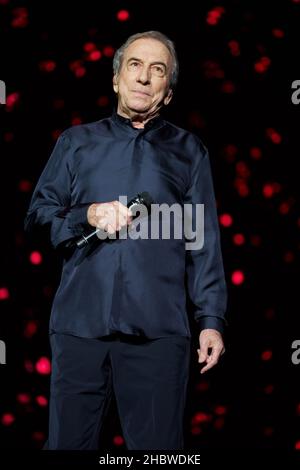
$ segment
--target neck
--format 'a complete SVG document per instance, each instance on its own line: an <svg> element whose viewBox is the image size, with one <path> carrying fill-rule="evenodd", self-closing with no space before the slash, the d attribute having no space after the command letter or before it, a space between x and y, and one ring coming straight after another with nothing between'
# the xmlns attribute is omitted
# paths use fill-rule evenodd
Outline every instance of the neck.
<svg viewBox="0 0 300 470"><path fill-rule="evenodd" d="M137 113L133 111L129 110L124 111L118 105L117 113L123 117L124 117L131 120L132 126L135 128L144 128L146 123L159 115L159 110L156 110L156 112L142 113Z"/></svg>

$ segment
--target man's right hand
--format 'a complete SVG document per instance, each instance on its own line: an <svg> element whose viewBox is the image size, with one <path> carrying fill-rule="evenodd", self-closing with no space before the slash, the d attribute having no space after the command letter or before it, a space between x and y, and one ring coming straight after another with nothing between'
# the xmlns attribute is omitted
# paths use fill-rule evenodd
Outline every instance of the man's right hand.
<svg viewBox="0 0 300 470"><path fill-rule="evenodd" d="M89 224L94 227L107 231L110 235L121 229L122 227L130 224L132 220L132 214L128 208L119 202L120 201L115 200L115 201L104 203L95 203L89 206L87 213L87 219Z"/></svg>

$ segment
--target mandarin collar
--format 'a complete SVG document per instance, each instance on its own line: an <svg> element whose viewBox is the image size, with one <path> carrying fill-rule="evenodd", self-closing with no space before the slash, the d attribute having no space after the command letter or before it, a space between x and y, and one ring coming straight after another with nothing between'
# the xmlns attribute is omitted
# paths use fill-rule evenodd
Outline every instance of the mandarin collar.
<svg viewBox="0 0 300 470"><path fill-rule="evenodd" d="M157 116L148 121L145 125L144 128L136 128L132 126L132 123L130 119L124 117L119 114L118 114L116 110L114 110L112 116L113 121L121 126L125 129L129 129L134 132L139 132L139 133L143 131L145 132L149 130L156 129L160 127L164 124L164 121L160 115Z"/></svg>

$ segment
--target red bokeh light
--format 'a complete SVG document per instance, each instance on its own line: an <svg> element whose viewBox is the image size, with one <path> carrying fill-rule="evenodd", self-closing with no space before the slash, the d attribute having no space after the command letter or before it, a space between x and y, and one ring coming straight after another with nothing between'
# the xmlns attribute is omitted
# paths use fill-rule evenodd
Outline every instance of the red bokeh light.
<svg viewBox="0 0 300 470"><path fill-rule="evenodd" d="M278 28L274 28L272 31L273 36L277 38L283 38L284 36L285 35L283 30Z"/></svg>
<svg viewBox="0 0 300 470"><path fill-rule="evenodd" d="M215 407L215 414L219 415L220 416L226 414L227 410L227 408L225 406L219 405Z"/></svg>
<svg viewBox="0 0 300 470"><path fill-rule="evenodd" d="M260 148L256 147L252 147L250 150L250 155L252 158L257 160L261 158L262 156L262 152Z"/></svg>
<svg viewBox="0 0 300 470"><path fill-rule="evenodd" d="M5 413L2 415L1 422L4 426L10 426L15 420L15 418L13 414L11 413Z"/></svg>
<svg viewBox="0 0 300 470"><path fill-rule="evenodd" d="M14 28L23 28L27 26L28 24L28 10L24 7L17 7L19 8L15 8L12 10L13 18L11 22L11 26Z"/></svg>
<svg viewBox="0 0 300 470"><path fill-rule="evenodd" d="M267 351L263 351L261 355L261 359L264 361L268 361L272 359L272 351L270 350L265 350Z"/></svg>
<svg viewBox="0 0 300 470"><path fill-rule="evenodd" d="M241 285L244 281L245 277L243 272L241 270L237 270L233 272L231 278L233 284L236 285Z"/></svg>
<svg viewBox="0 0 300 470"><path fill-rule="evenodd" d="M112 57L114 55L115 51L115 50L112 46L108 45L103 48L103 55L107 57Z"/></svg>
<svg viewBox="0 0 300 470"><path fill-rule="evenodd" d="M100 59L102 56L101 52L98 50L94 50L90 52L88 56L88 60L92 61L96 61L100 60Z"/></svg>
<svg viewBox="0 0 300 470"><path fill-rule="evenodd" d="M21 180L19 183L19 190L22 192L27 192L31 191L32 187L32 183L28 180Z"/></svg>
<svg viewBox="0 0 300 470"><path fill-rule="evenodd" d="M282 141L282 137L278 132L271 128L269 128L266 130L266 134L269 139L275 144L280 144Z"/></svg>
<svg viewBox="0 0 300 470"><path fill-rule="evenodd" d="M221 17L225 11L224 7L218 6L209 11L207 14L206 21L209 25L216 25L220 21Z"/></svg>
<svg viewBox="0 0 300 470"><path fill-rule="evenodd" d="M117 15L117 19L120 21L127 21L129 19L129 15L130 16L128 11L126 10L121 10L119 11L118 11Z"/></svg>
<svg viewBox="0 0 300 470"><path fill-rule="evenodd" d="M212 416L206 413L202 412L197 412L192 418L192 425L195 425L200 423L204 423L208 422L212 420Z"/></svg>
<svg viewBox="0 0 300 470"><path fill-rule="evenodd" d="M36 397L36 401L39 406L44 407L48 405L48 401L46 397L42 395L40 395Z"/></svg>
<svg viewBox="0 0 300 470"><path fill-rule="evenodd" d="M56 66L56 65L55 61L51 60L40 61L39 66L40 70L44 72L51 72L55 70Z"/></svg>
<svg viewBox="0 0 300 470"><path fill-rule="evenodd" d="M39 374L44 375L50 374L51 370L51 364L50 360L46 357L42 357L36 362L35 367L36 370Z"/></svg>
<svg viewBox="0 0 300 470"><path fill-rule="evenodd" d="M0 290L0 300L5 300L9 299L10 295L8 289L5 287L1 287Z"/></svg>
<svg viewBox="0 0 300 470"><path fill-rule="evenodd" d="M254 68L257 73L264 73L267 71L271 64L271 61L269 57L263 56L254 64Z"/></svg>
<svg viewBox="0 0 300 470"><path fill-rule="evenodd" d="M234 233L233 239L233 243L236 245L240 246L244 244L245 242L245 238L243 234L239 233L235 234Z"/></svg>
<svg viewBox="0 0 300 470"><path fill-rule="evenodd" d="M31 338L37 331L37 322L33 320L27 322L24 332L24 336L28 338Z"/></svg>
<svg viewBox="0 0 300 470"><path fill-rule="evenodd" d="M119 446L123 445L124 444L124 440L122 436L118 435L116 435L115 437L114 435L113 441L114 445Z"/></svg>
<svg viewBox="0 0 300 470"><path fill-rule="evenodd" d="M231 215L227 213L223 213L225 214L221 214L219 218L221 226L228 227L232 225L233 221L233 219Z"/></svg>
<svg viewBox="0 0 300 470"><path fill-rule="evenodd" d="M17 396L17 401L20 403L25 405L26 404L30 403L31 399L30 395L27 393L19 393Z"/></svg>
<svg viewBox="0 0 300 470"><path fill-rule="evenodd" d="M30 255L29 259L30 259L31 264L36 265L38 265L42 263L42 257L41 253L37 251L33 251Z"/></svg>

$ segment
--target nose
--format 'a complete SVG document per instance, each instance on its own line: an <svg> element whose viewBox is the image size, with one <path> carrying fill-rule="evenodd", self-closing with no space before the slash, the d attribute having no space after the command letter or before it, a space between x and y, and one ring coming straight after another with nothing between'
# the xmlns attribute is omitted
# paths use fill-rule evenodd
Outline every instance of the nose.
<svg viewBox="0 0 300 470"><path fill-rule="evenodd" d="M151 76L151 72L150 68L143 66L140 71L140 72L137 77L137 81L145 85L150 83Z"/></svg>

